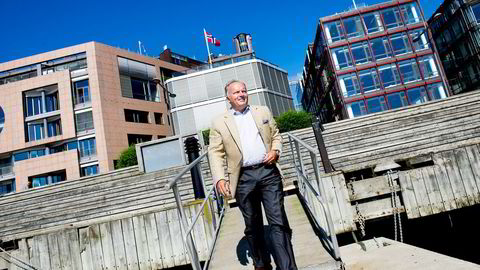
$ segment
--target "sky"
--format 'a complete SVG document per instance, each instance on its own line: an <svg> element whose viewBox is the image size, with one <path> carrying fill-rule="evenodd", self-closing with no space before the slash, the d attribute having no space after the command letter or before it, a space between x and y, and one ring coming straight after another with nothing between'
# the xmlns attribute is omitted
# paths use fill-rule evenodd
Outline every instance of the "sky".
<svg viewBox="0 0 480 270"><path fill-rule="evenodd" d="M200 60L206 60L207 52L203 35L204 28L222 42L219 47L211 46L211 52L215 54L234 54L232 38L240 32L252 34L253 47L257 57L268 61L289 72L289 77L293 78L302 71L307 44L314 39L317 23L319 18L348 10L353 5L351 0L281 1L189 1L126 1L120 0L114 1L88 0L76 1L0 0L2 33L0 37L0 63L90 41L95 41L133 51L138 51L138 44L140 40L149 56L157 56L162 52L165 45L173 51ZM419 0L427 20L443 1L439 0ZM373 5L385 1L379 0L356 0L357 4Z"/></svg>

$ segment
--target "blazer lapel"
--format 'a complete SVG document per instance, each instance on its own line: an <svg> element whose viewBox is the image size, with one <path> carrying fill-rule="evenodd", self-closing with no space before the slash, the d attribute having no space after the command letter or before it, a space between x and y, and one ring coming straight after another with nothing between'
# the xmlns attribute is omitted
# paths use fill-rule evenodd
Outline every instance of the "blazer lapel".
<svg viewBox="0 0 480 270"><path fill-rule="evenodd" d="M224 116L226 126L231 134L233 139L235 142L240 152L242 152L241 142L234 118L233 117L228 111Z"/></svg>

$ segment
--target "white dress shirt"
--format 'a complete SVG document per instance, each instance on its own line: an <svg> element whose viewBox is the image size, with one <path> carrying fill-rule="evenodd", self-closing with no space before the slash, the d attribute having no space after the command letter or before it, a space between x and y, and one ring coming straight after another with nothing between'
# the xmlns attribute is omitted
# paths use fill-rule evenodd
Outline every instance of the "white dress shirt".
<svg viewBox="0 0 480 270"><path fill-rule="evenodd" d="M235 120L236 126L239 133L242 148L243 160L243 167L263 163L263 160L267 152L264 144L257 127L252 114L249 106L242 112L239 112L231 109L231 111Z"/></svg>

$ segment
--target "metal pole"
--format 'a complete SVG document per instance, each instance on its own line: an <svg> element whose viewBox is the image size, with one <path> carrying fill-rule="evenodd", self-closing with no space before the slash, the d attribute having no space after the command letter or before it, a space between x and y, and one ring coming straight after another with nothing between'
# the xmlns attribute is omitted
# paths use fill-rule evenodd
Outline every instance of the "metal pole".
<svg viewBox="0 0 480 270"><path fill-rule="evenodd" d="M319 149L321 159L323 167L326 173L329 173L334 171L333 166L331 165L324 141L322 133L322 128L319 120L316 117L316 119L312 124L313 129L317 144L318 149Z"/></svg>
<svg viewBox="0 0 480 270"><path fill-rule="evenodd" d="M175 183L172 187L174 194L179 216L180 216L181 222L182 231L185 236L188 252L189 253L193 270L202 270L194 242L191 233L188 233L188 237L186 234L186 229L189 227L188 224L183 206L181 202L181 198L179 193L177 184Z"/></svg>
<svg viewBox="0 0 480 270"><path fill-rule="evenodd" d="M208 56L209 67L212 68L212 64L211 60L209 47L208 42L206 35L206 31L204 27L203 31L204 29L204 37L207 48Z"/></svg>

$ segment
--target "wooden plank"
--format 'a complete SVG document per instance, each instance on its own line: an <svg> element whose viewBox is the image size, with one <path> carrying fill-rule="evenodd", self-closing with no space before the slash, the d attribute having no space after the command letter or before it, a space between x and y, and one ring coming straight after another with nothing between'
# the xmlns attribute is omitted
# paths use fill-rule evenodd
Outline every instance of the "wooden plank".
<svg viewBox="0 0 480 270"><path fill-rule="evenodd" d="M174 261L174 257L172 248L171 239L168 223L167 211L160 212L155 212L155 216L157 227L157 232L159 236L160 246L162 258L162 263L164 268L170 268L175 265Z"/></svg>
<svg viewBox="0 0 480 270"><path fill-rule="evenodd" d="M47 235L43 234L44 235L39 235L34 237L34 240L37 246L38 250L39 262L40 269L51 269L50 258L50 256L48 244L48 240Z"/></svg>
<svg viewBox="0 0 480 270"><path fill-rule="evenodd" d="M480 192L480 154L479 145L473 145L466 147L466 149L469 160L473 173L475 180L476 185Z"/></svg>
<svg viewBox="0 0 480 270"><path fill-rule="evenodd" d="M49 250L51 270L57 270L61 269L60 255L57 238L57 233L52 233L47 235L48 246Z"/></svg>
<svg viewBox="0 0 480 270"><path fill-rule="evenodd" d="M433 154L432 158L435 164L434 169L435 174L439 187L440 192L443 199L443 203L446 211L457 209L455 198L452 187L449 180L444 161L443 157L441 153L436 153L438 154Z"/></svg>
<svg viewBox="0 0 480 270"><path fill-rule="evenodd" d="M321 184L322 183L326 193L326 200L329 208L333 223L334 227L334 231L342 231L346 230L344 229L341 215L339 207L335 193L335 188L333 184L332 177L333 176L329 176L324 178L322 176L321 180Z"/></svg>
<svg viewBox="0 0 480 270"><path fill-rule="evenodd" d="M103 256L104 265L105 269L114 269L116 268L115 259L115 253L114 249L117 248L121 248L124 246L120 247L115 247L113 244L111 228L109 221L105 223L103 223L99 224L99 228L101 243L101 245Z"/></svg>
<svg viewBox="0 0 480 270"><path fill-rule="evenodd" d="M126 218L121 220L123 236L125 244L125 250L127 262L127 266L129 270L139 270L139 265L137 252L135 244L135 238L132 218Z"/></svg>
<svg viewBox="0 0 480 270"><path fill-rule="evenodd" d="M431 167L425 167L421 169L426 189L427 194L432 208L432 213L435 214L446 211L445 210L445 209L443 201L444 201L441 195L440 190L435 174L433 166Z"/></svg>
<svg viewBox="0 0 480 270"><path fill-rule="evenodd" d="M91 250L92 258L92 264L95 270L96 269L104 269L105 267L103 256L102 243L99 225L97 224L89 226L89 238Z"/></svg>
<svg viewBox="0 0 480 270"><path fill-rule="evenodd" d="M460 173L462 181L464 185L469 203L472 205L480 203L480 197L479 191L476 184L475 179L469 159L468 155L465 148L454 149L454 153Z"/></svg>
<svg viewBox="0 0 480 270"><path fill-rule="evenodd" d="M82 264L80 247L79 230L77 229L69 229L64 231L66 235L67 240L69 244L71 262L72 264L72 268L70 269L78 270L82 270L83 268Z"/></svg>
<svg viewBox="0 0 480 270"><path fill-rule="evenodd" d="M132 217L135 237L136 249L137 247L138 261L140 270L148 270L152 269L149 252L147 238L145 228L145 222L142 215Z"/></svg>
<svg viewBox="0 0 480 270"><path fill-rule="evenodd" d="M183 240L183 235L180 222L178 212L177 214L177 209L167 210L168 228L170 232L171 242L174 259L175 266L186 265L186 253Z"/></svg>
<svg viewBox="0 0 480 270"><path fill-rule="evenodd" d="M123 237L122 225L121 220L110 221L110 223L112 231L112 240L114 249L115 259L115 263L116 269L124 270L128 269L125 249L125 245Z"/></svg>
<svg viewBox="0 0 480 270"><path fill-rule="evenodd" d="M388 216L393 214L393 210L391 198L390 197L388 198L384 198L377 200L361 203L360 202L358 206L360 211L365 218L366 220L373 219L381 217ZM404 212L405 211L403 206L402 206L398 208L399 213L400 212Z"/></svg>
<svg viewBox="0 0 480 270"><path fill-rule="evenodd" d="M163 268L161 251L160 246L160 242L157 230L157 227L154 213L144 215L146 236L147 240L148 248L153 269L161 269Z"/></svg>
<svg viewBox="0 0 480 270"><path fill-rule="evenodd" d="M401 195L402 195L405 208L407 215L407 217L411 219L420 217L420 213L418 207L417 201L415 195L414 189L411 180L411 175L410 171L401 171L397 174L399 174L399 181L401 189Z"/></svg>
<svg viewBox="0 0 480 270"><path fill-rule="evenodd" d="M33 237L31 238L27 238L27 245L30 263L36 268L39 268L40 266L40 262L38 254L39 254L38 249L38 247L35 242L33 238Z"/></svg>
<svg viewBox="0 0 480 270"><path fill-rule="evenodd" d="M19 239L18 242L18 249L10 252L11 255L20 260L27 263L29 262L28 249L28 247L25 239ZM24 264L21 263L16 260L11 260L11 262L10 266L6 265L2 265L2 263L7 263L6 259L2 261L2 256L0 256L0 269L4 269L5 268L11 270L24 270Z"/></svg>
<svg viewBox="0 0 480 270"><path fill-rule="evenodd" d="M90 232L89 227L83 227L85 228L80 228L78 229L79 233L80 251L80 255L82 262L82 269L87 270L94 270L92 261L92 257L90 245Z"/></svg>
<svg viewBox="0 0 480 270"><path fill-rule="evenodd" d="M350 199L349 198L347 189L346 184L343 173L340 174L332 175L332 180L335 191L335 193L341 216L341 220L343 225L343 231L339 232L340 231L335 231L335 233L349 232L357 229L353 220L353 216Z"/></svg>
<svg viewBox="0 0 480 270"><path fill-rule="evenodd" d="M391 193L391 188L388 179L384 176L380 176L376 177L353 181L351 185L353 189L349 190L349 195L352 200L359 200L378 196ZM397 184L394 189L398 190L400 189Z"/></svg>
<svg viewBox="0 0 480 270"><path fill-rule="evenodd" d="M459 169L457 165L456 159L453 151L446 151L442 153L445 167L448 175L455 199L457 207L458 208L469 206L469 202L466 193L465 188L462 181Z"/></svg>
<svg viewBox="0 0 480 270"><path fill-rule="evenodd" d="M67 270L72 269L74 268L72 264L73 259L71 258L70 251L70 244L66 230L62 230L57 233L57 238L59 253L61 268L62 269ZM71 243L74 244L79 244L77 243Z"/></svg>
<svg viewBox="0 0 480 270"><path fill-rule="evenodd" d="M411 170L411 180L416 199L417 201L420 214L422 217L427 216L432 214L432 208L427 192L426 188L421 169L414 169L416 170Z"/></svg>

